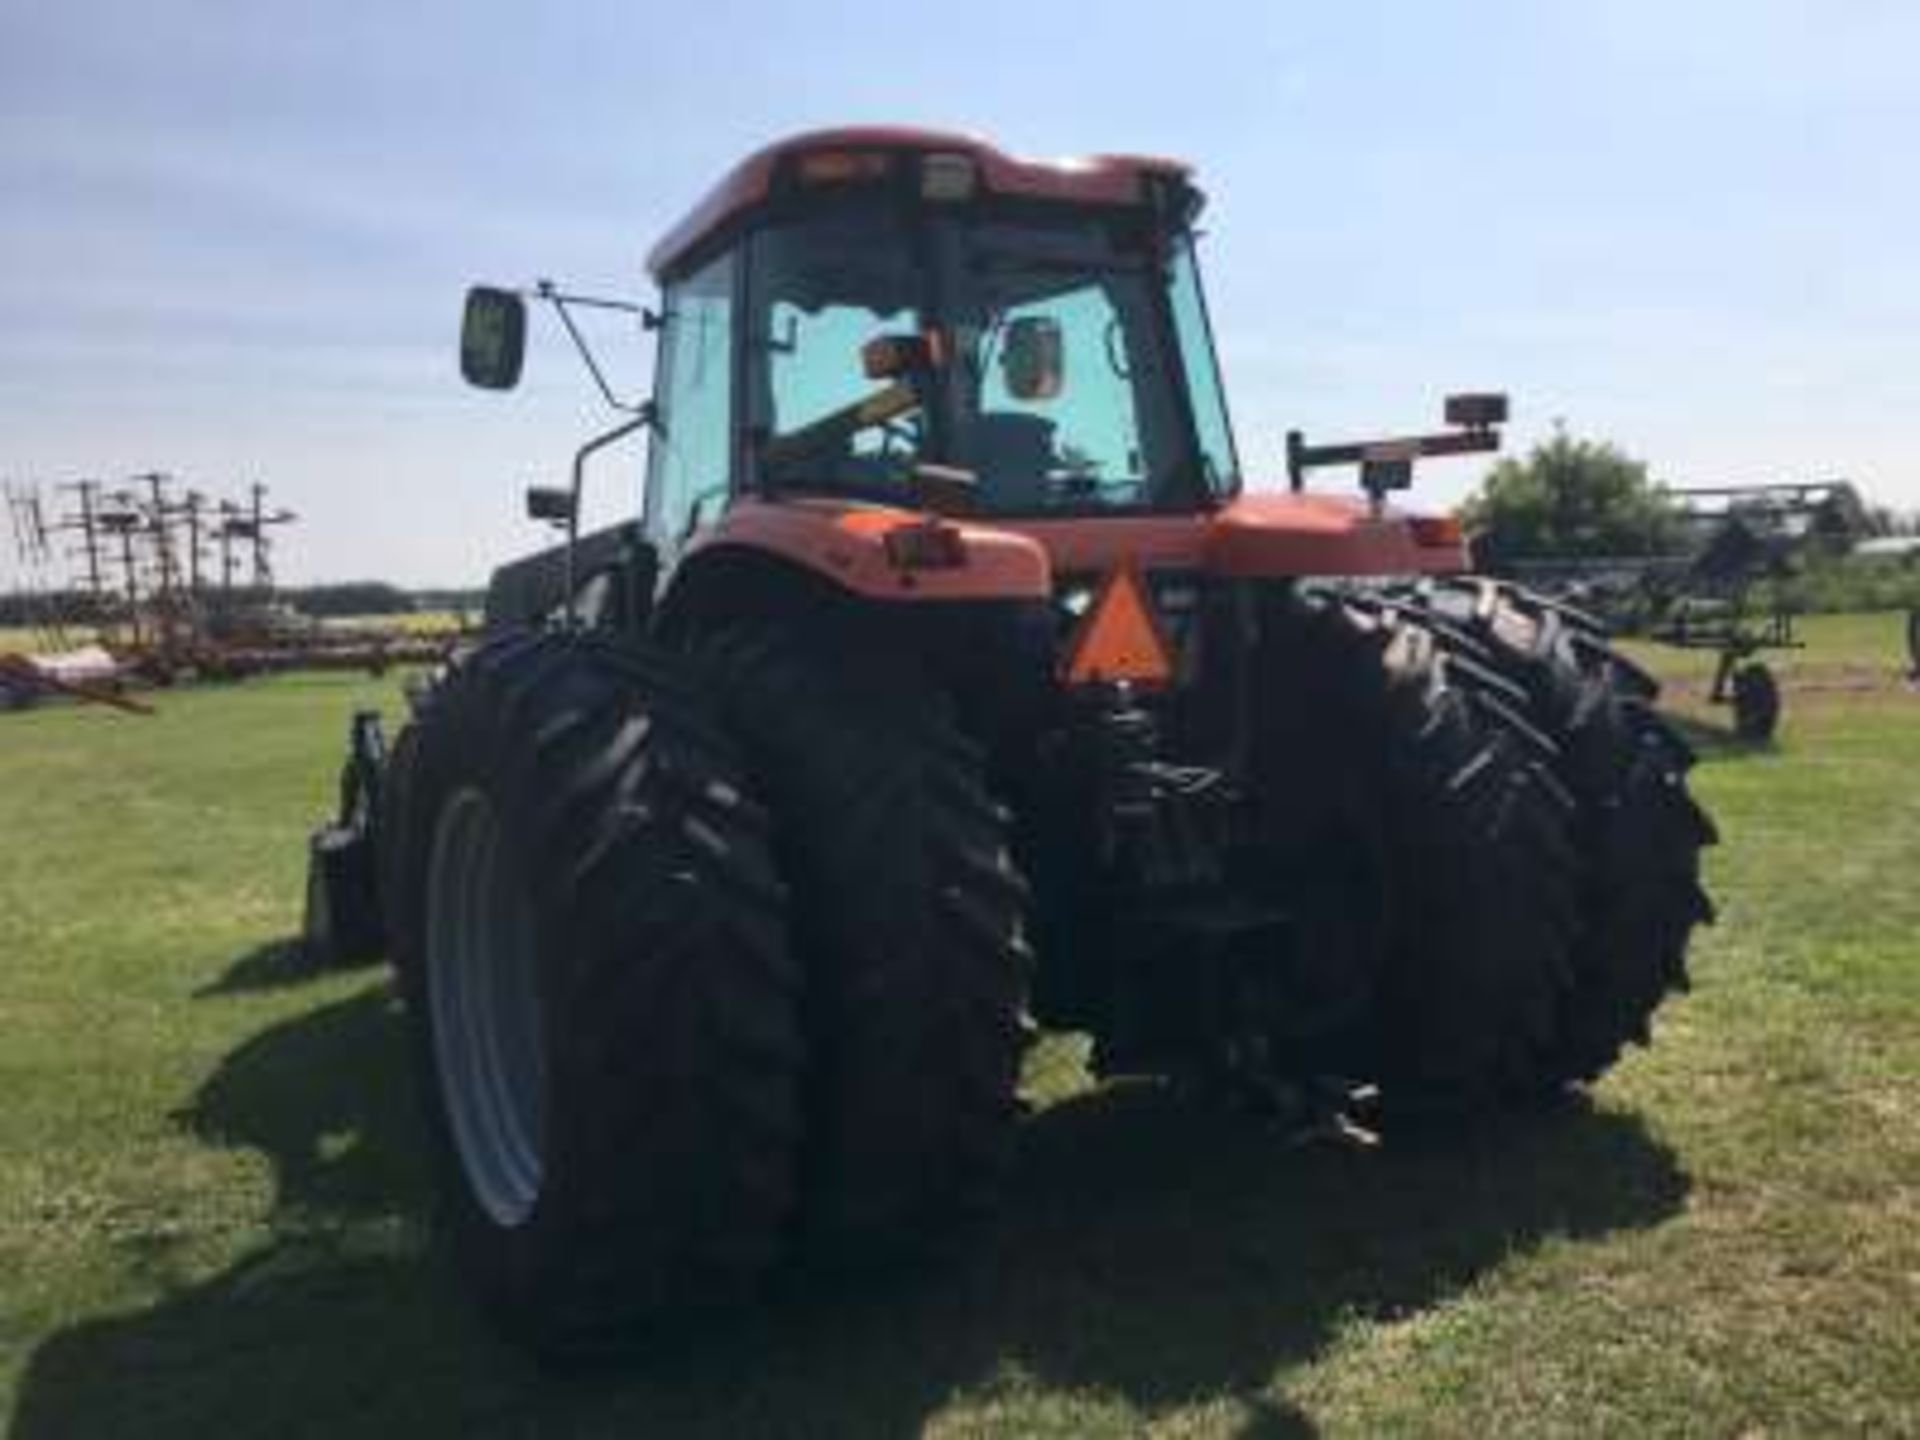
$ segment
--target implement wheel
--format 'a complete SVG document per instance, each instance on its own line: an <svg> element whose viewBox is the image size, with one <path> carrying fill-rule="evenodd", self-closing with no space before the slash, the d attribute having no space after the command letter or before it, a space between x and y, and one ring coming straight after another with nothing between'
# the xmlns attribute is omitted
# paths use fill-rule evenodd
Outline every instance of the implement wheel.
<svg viewBox="0 0 1920 1440"><path fill-rule="evenodd" d="M982 752L956 728L946 696L905 650L881 632L848 620L810 625L743 624L710 638L703 649L773 814L779 866L791 890L795 945L805 973L807 1040L811 1058L801 1199L802 1234L814 1256L833 1261L914 1258L941 1250L988 1215L995 1202L1012 1138L1028 956L1022 932L1026 890L1010 859L1007 816L984 791Z"/></svg>
<svg viewBox="0 0 1920 1440"><path fill-rule="evenodd" d="M790 1207L802 1056L796 1020L798 977L785 952L784 897L773 871L765 816L752 800L735 754L674 660L579 637L516 635L487 644L450 670L404 741L392 925L417 1077L437 1163L444 1219L463 1271L501 1327L553 1359L597 1350L635 1323L745 1298L771 1262Z"/></svg>
<svg viewBox="0 0 1920 1440"><path fill-rule="evenodd" d="M1751 662L1738 667L1733 676L1731 701L1734 713L1736 734L1743 740L1758 743L1771 739L1777 729L1781 707L1781 698L1776 680L1770 668L1763 663Z"/></svg>

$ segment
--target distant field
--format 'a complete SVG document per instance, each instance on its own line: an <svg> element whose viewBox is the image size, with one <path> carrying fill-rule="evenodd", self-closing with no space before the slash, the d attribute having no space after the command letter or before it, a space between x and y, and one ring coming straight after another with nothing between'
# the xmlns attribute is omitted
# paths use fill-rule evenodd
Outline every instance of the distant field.
<svg viewBox="0 0 1920 1440"><path fill-rule="evenodd" d="M462 617L453 611L423 611L390 615L329 618L321 623L323 628L331 631L352 632L372 630L400 631L411 634L434 635L455 632L461 627ZM33 628L0 626L0 653L37 653L45 647L45 636ZM68 642L74 645L88 644L95 636L90 627L76 626L67 630ZM475 624L477 616L467 617Z"/></svg>
<svg viewBox="0 0 1920 1440"><path fill-rule="evenodd" d="M400 614L351 617L331 617L322 622L324 627L330 630L397 630L415 634L443 634L461 629L462 617L453 611L420 611ZM479 616L475 614L466 618L469 623L477 624Z"/></svg>
<svg viewBox="0 0 1920 1440"><path fill-rule="evenodd" d="M1089 1087L1072 1041L1049 1041L1031 1068L1032 1116L999 1245L959 1274L794 1299L724 1337L675 1346L613 1378L544 1380L478 1330L427 1243L418 1139L392 995L382 974L309 975L294 952L306 827L327 807L347 716L362 704L397 709L397 686L332 674L164 694L154 720L65 707L0 718L0 1407L15 1440L73 1436L1194 1436L1920 1434L1920 696L1902 686L1894 617L1808 620L1777 747L1731 746L1691 682L1678 699L1704 753L1696 783L1725 835L1709 866L1722 920L1696 949L1694 993L1663 1010L1656 1043L1601 1084L1590 1107L1462 1137L1405 1137L1373 1155L1288 1150L1253 1127L1140 1086ZM1697 681L1696 659L1650 649L1648 662Z"/></svg>

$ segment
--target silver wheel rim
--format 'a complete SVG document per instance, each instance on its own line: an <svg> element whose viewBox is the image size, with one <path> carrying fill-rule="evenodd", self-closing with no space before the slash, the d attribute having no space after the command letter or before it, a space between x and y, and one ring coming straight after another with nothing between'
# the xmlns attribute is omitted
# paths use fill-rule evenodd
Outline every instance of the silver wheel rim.
<svg viewBox="0 0 1920 1440"><path fill-rule="evenodd" d="M434 835L427 895L427 980L434 1052L443 1101L463 1171L476 1203L500 1226L523 1223L539 1198L544 1176L547 1070L531 909L523 880L505 863L502 832L491 803L478 788L457 791L442 810Z"/></svg>

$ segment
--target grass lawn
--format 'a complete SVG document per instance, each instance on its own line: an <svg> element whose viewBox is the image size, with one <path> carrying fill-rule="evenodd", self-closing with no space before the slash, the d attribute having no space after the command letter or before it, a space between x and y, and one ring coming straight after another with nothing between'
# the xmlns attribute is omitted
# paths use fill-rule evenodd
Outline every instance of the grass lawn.
<svg viewBox="0 0 1920 1440"><path fill-rule="evenodd" d="M477 1328L425 1238L423 1180L396 1010L381 974L307 975L287 942L297 924L305 828L325 809L349 712L367 702L397 710L397 688L347 676L299 677L162 695L156 719L54 706L0 718L0 1402L13 1436L606 1435L1290 1436L1315 1433L1920 1434L1920 697L1894 682L1902 645L1893 616L1810 621L1777 747L1748 751L1716 742L1690 656L1646 655L1691 677L1678 693L1704 740L1697 785L1725 835L1710 864L1722 921L1696 948L1694 993L1663 1010L1654 1050L1635 1053L1582 1108L1461 1137L1408 1136L1371 1155L1289 1150L1238 1119L1177 1105L1152 1086L1088 1087L1070 1041L1049 1042L1029 1076L1036 1098L999 1244L962 1273L860 1291L792 1296L727 1334L672 1346L616 1377L545 1380Z"/></svg>

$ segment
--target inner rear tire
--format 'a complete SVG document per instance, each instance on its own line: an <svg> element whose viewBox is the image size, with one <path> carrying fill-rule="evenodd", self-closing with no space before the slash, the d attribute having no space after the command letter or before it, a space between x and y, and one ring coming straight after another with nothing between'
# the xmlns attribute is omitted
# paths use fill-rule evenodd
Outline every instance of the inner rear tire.
<svg viewBox="0 0 1920 1440"><path fill-rule="evenodd" d="M850 619L801 627L765 622L735 626L701 645L774 817L777 856L792 893L795 944L806 974L806 1028L812 1064L806 1101L807 1147L802 1163L801 1230L809 1255L833 1262L915 1259L942 1252L992 1211L1008 1157L1013 1125L1028 955L1022 933L1026 890L1010 859L1007 815L985 794L982 752L958 730L943 691L881 627Z"/></svg>
<svg viewBox="0 0 1920 1440"><path fill-rule="evenodd" d="M500 1327L551 1359L576 1359L618 1343L632 1325L747 1298L774 1258L791 1205L802 1053L796 1016L798 977L785 948L784 895L774 875L764 815L751 799L738 759L675 660L585 638L524 634L488 643L452 669L408 732L393 864L394 938L418 1085L437 1163L444 1222L463 1271Z"/></svg>

